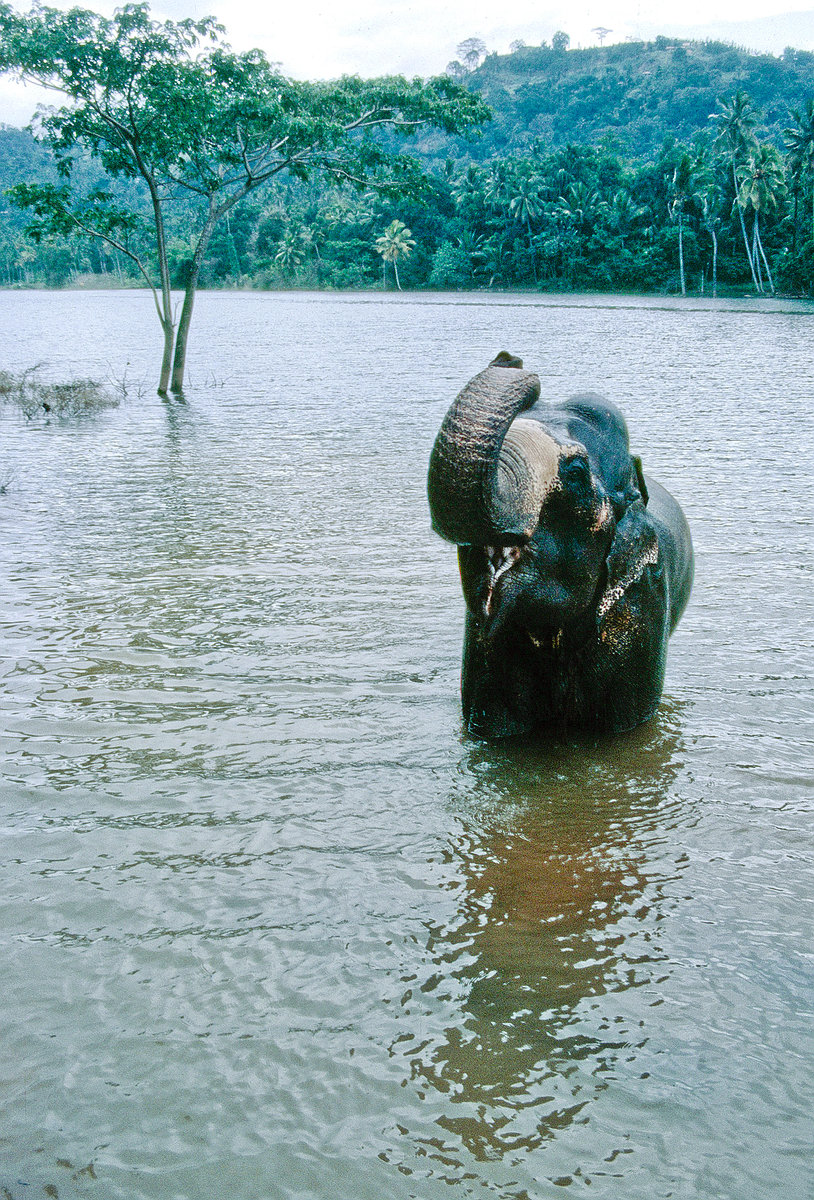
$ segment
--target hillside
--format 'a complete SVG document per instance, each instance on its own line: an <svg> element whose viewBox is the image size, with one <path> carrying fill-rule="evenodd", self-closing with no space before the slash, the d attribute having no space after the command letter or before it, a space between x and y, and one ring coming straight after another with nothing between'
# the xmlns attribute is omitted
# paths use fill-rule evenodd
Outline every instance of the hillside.
<svg viewBox="0 0 814 1200"><path fill-rule="evenodd" d="M751 53L719 42L681 42L661 37L650 43L628 43L584 50L522 46L509 55L490 55L464 79L486 99L495 114L480 138L453 138L435 131L404 143L390 134L388 146L416 154L434 178L426 194L410 200L326 187L313 180L279 179L237 208L216 231L202 267L201 286L370 288L399 285L380 247L390 225L406 229L398 271L406 288L511 288L661 292L730 288L810 294L814 286L814 54L789 49L780 57ZM57 237L33 243L25 233L30 218L1 193L19 181L55 181L53 160L29 133L0 125L0 286L140 285L140 278L121 250L100 240ZM173 284L182 285L190 262L189 213L179 201L168 214L169 264ZM718 127L709 117L739 90L744 138L736 150L708 144ZM136 183L116 182L113 192L148 221L134 230L149 258L149 201ZM86 194L104 182L98 162L79 158L72 176L77 193Z"/></svg>
<svg viewBox="0 0 814 1200"><path fill-rule="evenodd" d="M473 152L478 159L527 148L537 138L553 148L570 144L596 144L610 135L621 154L637 159L653 157L668 133L685 143L706 126L718 99L743 88L760 111L769 137L779 145L792 108L799 108L814 92L814 53L789 49L780 57L755 53L720 42L687 42L661 37L650 43L624 43L586 49L556 50L546 46L521 48L508 55L490 54L479 68L468 76L466 82L486 99L494 111L494 120Z"/></svg>

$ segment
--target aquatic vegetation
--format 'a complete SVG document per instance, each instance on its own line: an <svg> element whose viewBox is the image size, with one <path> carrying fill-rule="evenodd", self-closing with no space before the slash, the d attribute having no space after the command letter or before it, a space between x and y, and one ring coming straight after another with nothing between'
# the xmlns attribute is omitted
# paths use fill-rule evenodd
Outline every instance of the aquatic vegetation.
<svg viewBox="0 0 814 1200"><path fill-rule="evenodd" d="M16 406L28 419L43 415L63 418L86 415L100 410L116 407L121 399L103 383L89 378L80 378L54 383L43 380L38 376L43 364L39 364L18 374L0 369L0 404Z"/></svg>

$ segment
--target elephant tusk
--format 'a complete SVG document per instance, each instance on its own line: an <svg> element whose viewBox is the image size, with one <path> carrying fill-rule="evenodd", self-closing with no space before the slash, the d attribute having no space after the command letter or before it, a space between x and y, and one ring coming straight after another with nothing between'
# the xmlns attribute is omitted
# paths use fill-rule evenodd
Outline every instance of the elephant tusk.
<svg viewBox="0 0 814 1200"><path fill-rule="evenodd" d="M483 603L484 615L490 617L495 588L498 581L513 565L521 555L521 548L516 546L485 546L488 573L487 582L487 593Z"/></svg>

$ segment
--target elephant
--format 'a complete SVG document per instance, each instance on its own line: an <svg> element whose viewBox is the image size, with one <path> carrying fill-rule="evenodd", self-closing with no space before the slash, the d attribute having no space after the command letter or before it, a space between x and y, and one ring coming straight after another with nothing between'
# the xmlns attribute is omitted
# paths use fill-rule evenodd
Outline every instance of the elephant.
<svg viewBox="0 0 814 1200"><path fill-rule="evenodd" d="M444 419L429 460L428 493L433 530L457 546L466 615L461 686L464 721L469 733L487 740L539 731L579 729L616 734L647 721L655 712L661 698L668 640L687 604L693 580L694 560L690 528L678 503L667 490L643 473L640 459L630 453L628 428L620 409L596 393L583 393L558 403L541 401L539 376L523 369L522 359L503 351L459 393Z"/></svg>

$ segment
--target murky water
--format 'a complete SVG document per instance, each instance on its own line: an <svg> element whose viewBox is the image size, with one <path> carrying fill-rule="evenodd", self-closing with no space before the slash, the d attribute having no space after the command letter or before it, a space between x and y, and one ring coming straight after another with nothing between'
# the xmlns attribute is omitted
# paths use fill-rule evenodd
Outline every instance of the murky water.
<svg viewBox="0 0 814 1200"><path fill-rule="evenodd" d="M0 1195L211 1200L420 1200L559 1196L805 1200L813 1194L812 695L812 308L791 303L687 303L606 298L201 295L187 402L162 404L153 393L158 330L146 295L0 293L1 367L47 360L50 375L113 373L147 381L144 395L89 420L46 423L0 414L0 473L13 480L0 501L2 792ZM462 618L454 551L431 535L423 488L429 447L452 395L502 347L523 355L551 394L598 385L627 412L634 449L685 504L698 551L694 598L672 642L665 697L657 720L625 737L490 748L462 736L457 695Z"/></svg>

